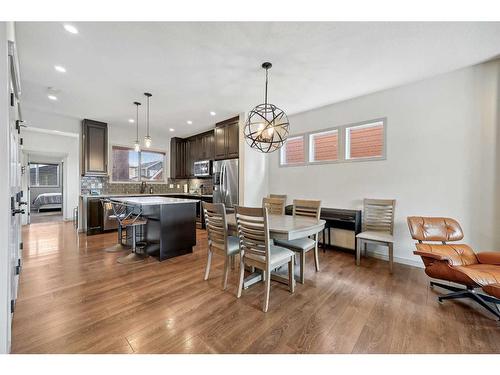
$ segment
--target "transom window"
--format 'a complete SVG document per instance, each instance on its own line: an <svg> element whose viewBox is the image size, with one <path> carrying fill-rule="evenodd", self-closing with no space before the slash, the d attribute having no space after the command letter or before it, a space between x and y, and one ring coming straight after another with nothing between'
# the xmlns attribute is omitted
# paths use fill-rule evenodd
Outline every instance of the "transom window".
<svg viewBox="0 0 500 375"><path fill-rule="evenodd" d="M312 162L333 161L338 160L338 130L337 129L316 133L310 134L309 139L309 161Z"/></svg>
<svg viewBox="0 0 500 375"><path fill-rule="evenodd" d="M59 187L59 164L39 163L29 163L30 177L30 187Z"/></svg>
<svg viewBox="0 0 500 375"><path fill-rule="evenodd" d="M381 120L377 122L345 128L346 133L345 137L346 141L346 154L345 156L347 160L353 159L370 158L379 158L383 156L384 140L384 124Z"/></svg>
<svg viewBox="0 0 500 375"><path fill-rule="evenodd" d="M289 137L284 144L280 150L280 157L282 165L294 165L303 164L305 161L305 153L304 136L297 136L295 137Z"/></svg>
<svg viewBox="0 0 500 375"><path fill-rule="evenodd" d="M165 178L164 168L166 160L166 156L165 152L157 151L145 150L137 152L132 148L120 146L112 146L112 181L117 182L129 182L158 181L163 182Z"/></svg>
<svg viewBox="0 0 500 375"><path fill-rule="evenodd" d="M385 159L386 153L386 147L385 143L386 135L386 119L376 119L378 120L368 121L361 123L346 125L307 133L303 135L298 135L290 137L280 151L280 166L294 166L308 164L356 161L379 160Z"/></svg>

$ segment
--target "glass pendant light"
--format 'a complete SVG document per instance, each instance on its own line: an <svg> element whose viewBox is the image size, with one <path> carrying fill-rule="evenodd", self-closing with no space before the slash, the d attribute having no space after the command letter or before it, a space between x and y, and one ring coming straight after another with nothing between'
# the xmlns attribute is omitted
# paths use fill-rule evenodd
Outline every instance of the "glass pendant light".
<svg viewBox="0 0 500 375"><path fill-rule="evenodd" d="M138 129L139 129L138 111L141 104L141 103L136 101L132 104L136 105L136 139L134 145L134 149L136 152L140 152L139 133Z"/></svg>
<svg viewBox="0 0 500 375"><path fill-rule="evenodd" d="M150 112L150 97L153 95L150 93L144 93L144 94L147 98L147 113L146 120L147 118L147 123L146 127L147 127L146 135L144 139L145 144L146 148L150 148L152 143L152 139L150 136L149 132Z"/></svg>

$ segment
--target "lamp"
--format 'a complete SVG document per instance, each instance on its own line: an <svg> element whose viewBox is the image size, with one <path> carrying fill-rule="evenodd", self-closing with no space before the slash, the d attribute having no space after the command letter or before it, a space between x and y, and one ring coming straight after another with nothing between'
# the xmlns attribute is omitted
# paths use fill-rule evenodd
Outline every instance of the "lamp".
<svg viewBox="0 0 500 375"><path fill-rule="evenodd" d="M151 147L152 139L150 136L149 131L149 127L150 101L150 97L153 95L150 93L144 93L144 94L147 98L147 114L146 118L147 120L147 124L146 129L147 129L145 138L144 139L146 148L150 148Z"/></svg>
<svg viewBox="0 0 500 375"><path fill-rule="evenodd" d="M139 133L138 129L139 129L138 110L141 103L136 101L132 104L136 105L136 139L134 145L134 149L136 152L140 152Z"/></svg>
<svg viewBox="0 0 500 375"><path fill-rule="evenodd" d="M261 65L266 71L265 96L264 104L259 104L249 112L246 122L244 132L246 140L250 147L264 153L270 153L282 147L288 137L289 131L289 124L287 116L283 110L272 104L268 103L268 71L272 66L271 62L266 62Z"/></svg>

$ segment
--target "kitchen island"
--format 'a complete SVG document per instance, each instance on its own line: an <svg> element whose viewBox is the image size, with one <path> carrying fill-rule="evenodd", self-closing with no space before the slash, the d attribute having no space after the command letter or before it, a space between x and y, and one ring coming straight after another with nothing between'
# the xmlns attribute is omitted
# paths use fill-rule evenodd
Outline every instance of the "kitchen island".
<svg viewBox="0 0 500 375"><path fill-rule="evenodd" d="M191 199L173 198L158 196L145 196L139 197L114 197L109 200L133 206L137 212L141 211L143 217L147 219L147 223L144 227L141 234L141 239L147 243L146 250L149 255L156 256L161 261L192 252L192 247L196 245L196 207L199 200Z"/></svg>

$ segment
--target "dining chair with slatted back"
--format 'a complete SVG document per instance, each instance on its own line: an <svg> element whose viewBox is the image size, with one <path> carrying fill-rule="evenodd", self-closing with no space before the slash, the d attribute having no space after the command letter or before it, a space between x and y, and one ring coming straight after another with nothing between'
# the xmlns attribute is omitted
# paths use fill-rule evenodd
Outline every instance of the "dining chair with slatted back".
<svg viewBox="0 0 500 375"><path fill-rule="evenodd" d="M363 209L362 232L356 235L357 244L356 251L356 264L360 266L361 250L361 245L363 245L363 250L366 252L367 243L387 246L389 255L389 269L392 274L393 269L394 217L396 200L392 199L364 199L363 204Z"/></svg>
<svg viewBox="0 0 500 375"><path fill-rule="evenodd" d="M285 202L285 204L286 206L287 196L286 194L269 194L269 198L280 198L284 200Z"/></svg>
<svg viewBox="0 0 500 375"><path fill-rule="evenodd" d="M268 214L277 215L284 215L285 213L285 200L282 198L270 198L264 197L262 201L262 206L263 208L267 208L268 212Z"/></svg>
<svg viewBox="0 0 500 375"><path fill-rule="evenodd" d="M244 278L245 265L259 269L263 272L263 279L265 283L265 296L263 307L264 312L268 311L270 291L271 271L283 265L288 264L288 283L290 292L294 293L295 280L294 279L294 265L293 263L294 253L288 249L271 244L268 226L268 213L266 208L256 208L236 206L235 209L237 227L240 243L240 277L237 297L240 298L242 293Z"/></svg>
<svg viewBox="0 0 500 375"><path fill-rule="evenodd" d="M282 246L292 250L300 254L300 276L299 281L304 284L305 278L305 272L304 268L305 264L305 256L308 251L314 249L314 253L315 269L317 273L319 269L318 236L318 232L310 238L308 237L292 240L275 240L276 245ZM320 219L321 209L321 200L301 200L297 199L293 201L293 216L297 218L297 216L314 218L318 221Z"/></svg>
<svg viewBox="0 0 500 375"><path fill-rule="evenodd" d="M229 261L233 266L235 257L239 252L239 239L236 237L228 235L225 205L221 203L211 204L213 203L202 202L207 233L208 247L208 256L204 279L208 281L213 253L224 256L224 270L222 282L222 288L224 291L227 287L227 282L229 270Z"/></svg>

